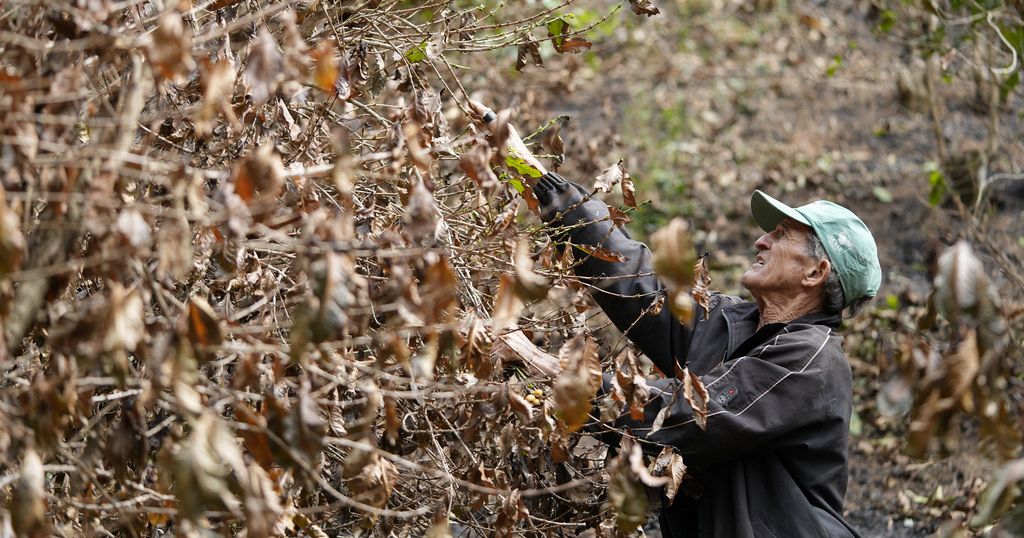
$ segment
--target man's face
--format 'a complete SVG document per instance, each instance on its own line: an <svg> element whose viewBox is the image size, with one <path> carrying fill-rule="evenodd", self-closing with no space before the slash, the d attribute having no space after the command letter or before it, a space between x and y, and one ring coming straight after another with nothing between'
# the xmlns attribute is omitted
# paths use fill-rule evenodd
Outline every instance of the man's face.
<svg viewBox="0 0 1024 538"><path fill-rule="evenodd" d="M740 283L756 297L773 292L799 292L804 275L818 263L806 251L812 228L785 217L774 230L761 236L755 243L758 253L753 264L744 274Z"/></svg>

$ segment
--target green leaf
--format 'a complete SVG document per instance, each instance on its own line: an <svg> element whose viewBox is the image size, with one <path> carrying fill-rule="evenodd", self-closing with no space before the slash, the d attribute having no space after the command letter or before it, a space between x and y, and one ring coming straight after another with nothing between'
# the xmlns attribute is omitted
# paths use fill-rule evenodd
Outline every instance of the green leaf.
<svg viewBox="0 0 1024 538"><path fill-rule="evenodd" d="M405 53L405 58L411 63L417 63L422 61L427 58L426 52L427 48L427 42L425 40Z"/></svg>
<svg viewBox="0 0 1024 538"><path fill-rule="evenodd" d="M891 193L885 188L881 186L875 186L872 191L874 195L880 202L887 204L893 202L893 197Z"/></svg>
<svg viewBox="0 0 1024 538"><path fill-rule="evenodd" d="M556 49L561 48L564 40L563 34L569 32L569 26L567 22L560 17L553 20L547 24L547 28L549 35L553 37L552 42Z"/></svg>
<svg viewBox="0 0 1024 538"><path fill-rule="evenodd" d="M542 173L536 168L529 164L524 160L513 155L508 155L505 159L506 165L525 176L537 178L541 177Z"/></svg>
<svg viewBox="0 0 1024 538"><path fill-rule="evenodd" d="M880 17L880 21L877 26L877 30L882 33L888 33L893 30L897 17L895 12L891 10L883 10Z"/></svg>
<svg viewBox="0 0 1024 538"><path fill-rule="evenodd" d="M522 182L517 179L509 178L508 181L517 192L521 194L525 191L525 187Z"/></svg>
<svg viewBox="0 0 1024 538"><path fill-rule="evenodd" d="M839 55L835 55L832 60L832 62L829 66L826 71L826 75L830 78L834 76L838 70L842 65L842 57Z"/></svg>
<svg viewBox="0 0 1024 538"><path fill-rule="evenodd" d="M930 186L929 199L929 203L933 206L937 206L943 199L947 191L947 185L941 170L932 170L929 174L929 182Z"/></svg>
<svg viewBox="0 0 1024 538"><path fill-rule="evenodd" d="M893 294L889 294L886 298L886 304L889 309L894 310L899 310L900 305L900 301L898 296Z"/></svg>

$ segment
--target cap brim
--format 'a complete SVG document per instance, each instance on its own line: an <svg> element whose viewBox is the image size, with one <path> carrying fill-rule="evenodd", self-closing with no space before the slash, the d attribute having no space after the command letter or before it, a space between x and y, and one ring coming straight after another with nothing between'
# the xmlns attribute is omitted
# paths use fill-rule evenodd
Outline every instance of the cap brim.
<svg viewBox="0 0 1024 538"><path fill-rule="evenodd" d="M756 222L764 231L771 232L776 228L780 221L787 217L806 225L811 226L810 222L795 209L779 201L759 190L755 190L752 195L750 204L752 216Z"/></svg>

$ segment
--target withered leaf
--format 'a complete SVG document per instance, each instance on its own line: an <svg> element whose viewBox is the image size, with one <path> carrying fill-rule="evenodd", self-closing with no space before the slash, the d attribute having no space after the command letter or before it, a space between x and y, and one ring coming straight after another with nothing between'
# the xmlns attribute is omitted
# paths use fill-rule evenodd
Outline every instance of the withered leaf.
<svg viewBox="0 0 1024 538"><path fill-rule="evenodd" d="M572 35L574 32L571 26L564 17L560 17L548 23L547 26L548 34L551 39L552 44L556 51L560 53L578 53L584 50L588 50L592 47L592 43L580 37Z"/></svg>
<svg viewBox="0 0 1024 538"><path fill-rule="evenodd" d="M152 231L142 214L136 209L130 208L119 213L115 224L115 228L125 242L133 248L140 249L149 246L152 236Z"/></svg>
<svg viewBox="0 0 1024 538"><path fill-rule="evenodd" d="M594 187L605 192L611 192L612 187L620 182L626 174L624 167L622 165L623 160L620 159L617 163L607 168L595 178Z"/></svg>
<svg viewBox="0 0 1024 538"><path fill-rule="evenodd" d="M339 77L339 70L336 47L334 41L330 39L322 39L310 53L314 63L313 78L314 85L321 90L329 94L335 94L335 86Z"/></svg>
<svg viewBox="0 0 1024 538"><path fill-rule="evenodd" d="M636 531L638 527L646 521L648 504L645 487L635 472L631 460L633 452L632 447L640 448L634 444L630 445L629 436L623 435L619 453L608 466L607 470L609 478L607 493L609 503L615 515L615 525L618 531L625 534L631 534Z"/></svg>
<svg viewBox="0 0 1024 538"><path fill-rule="evenodd" d="M593 43L583 38L577 37L566 37L556 49L560 53L578 53L592 48Z"/></svg>
<svg viewBox="0 0 1024 538"><path fill-rule="evenodd" d="M20 229L19 218L11 209L6 202L6 191L0 181L0 279L2 279L20 263L26 244Z"/></svg>
<svg viewBox="0 0 1024 538"><path fill-rule="evenodd" d="M434 197L421 180L415 180L411 188L405 207L404 223L411 237L416 241L421 241L434 236L436 231L435 208Z"/></svg>
<svg viewBox="0 0 1024 538"><path fill-rule="evenodd" d="M578 431L587 422L594 398L601 383L601 366L596 346L592 340L585 335L578 335L564 344L560 351L559 357L562 364L562 370L553 387L556 413L565 422L568 433Z"/></svg>
<svg viewBox="0 0 1024 538"><path fill-rule="evenodd" d="M191 434L175 454L173 470L175 492L181 504L183 514L186 518L195 520L201 517L205 511L213 507L239 515L240 502L232 491L231 470L245 468L242 454L221 418L207 409L194 424Z"/></svg>
<svg viewBox="0 0 1024 538"><path fill-rule="evenodd" d="M223 340L222 331L218 317L208 303L200 297L191 297L187 303L188 338L194 345L203 346L219 345Z"/></svg>
<svg viewBox="0 0 1024 538"><path fill-rule="evenodd" d="M653 476L668 478L665 488L665 495L670 504L673 502L683 479L686 475L686 467L681 456L671 447L666 446L651 465L650 471Z"/></svg>
<svg viewBox="0 0 1024 538"><path fill-rule="evenodd" d="M8 505L11 516L11 526L16 535L34 538L50 535L48 521L46 517L45 486L45 478L42 460L36 451L30 447L25 451L11 498Z"/></svg>
<svg viewBox="0 0 1024 538"><path fill-rule="evenodd" d="M711 277L706 265L706 254L699 258L695 263L694 270L694 280L691 292L692 297L696 302L704 311L705 318L710 313L710 301L711 293L709 289L711 282Z"/></svg>
<svg viewBox="0 0 1024 538"><path fill-rule="evenodd" d="M512 275L503 273L499 277L498 291L495 296L494 306L492 310L492 330L495 334L499 334L516 322L524 305L516 292L516 278Z"/></svg>
<svg viewBox="0 0 1024 538"><path fill-rule="evenodd" d="M513 260L516 280L515 291L518 297L524 301L531 301L544 298L547 294L549 285L546 279L533 271L534 263L530 255L531 249L529 239L521 238L517 243Z"/></svg>
<svg viewBox="0 0 1024 538"><path fill-rule="evenodd" d="M644 406L648 397L648 388L643 375L641 375L637 358L630 348L625 348L616 359L616 372L613 398L626 404L629 410L631 418L635 420L642 420L644 416Z"/></svg>
<svg viewBox="0 0 1024 538"><path fill-rule="evenodd" d="M402 124L402 128L404 135L409 158L412 162L419 170L422 174L429 174L433 159L430 149L430 134L421 124L413 120L407 120Z"/></svg>
<svg viewBox="0 0 1024 538"><path fill-rule="evenodd" d="M644 15L649 17L660 13L660 10L655 6L651 0L629 0L629 4L632 11L638 15Z"/></svg>
<svg viewBox="0 0 1024 538"><path fill-rule="evenodd" d="M366 464L362 466L359 472L348 481L348 486L355 499L366 504L380 509L385 506L399 478L399 471L392 462L381 456L380 451L375 449L370 455Z"/></svg>
<svg viewBox="0 0 1024 538"><path fill-rule="evenodd" d="M235 73L233 63L226 57L213 62L208 56L201 59L200 68L200 82L203 89L202 101L193 118L195 123L196 133L199 137L205 137L210 134L216 122L218 115L222 113L234 125L237 121L231 106L234 87Z"/></svg>
<svg viewBox="0 0 1024 538"><path fill-rule="evenodd" d="M246 526L245 531L247 537L258 538L267 538L283 535L278 526L279 518L284 511L281 501L274 484L265 470L258 465L248 465L246 474L241 481L243 485L243 504Z"/></svg>
<svg viewBox="0 0 1024 538"><path fill-rule="evenodd" d="M539 44L534 39L526 39L528 40L517 47L517 58L515 67L517 71L522 72L529 62L538 67L545 67L541 56Z"/></svg>
<svg viewBox="0 0 1024 538"><path fill-rule="evenodd" d="M185 25L181 15L177 10L169 9L161 15L156 28L152 34L152 41L147 50L147 56L156 73L161 77L175 83L182 82L185 76L196 67L191 54L192 44L192 33Z"/></svg>
<svg viewBox="0 0 1024 538"><path fill-rule="evenodd" d="M694 265L696 258L690 235L688 223L684 219L676 217L669 224L652 234L651 241L654 269L658 276L669 285L670 294L687 292L694 280Z"/></svg>
<svg viewBox="0 0 1024 538"><path fill-rule="evenodd" d="M139 343L145 336L144 306L142 298L138 288L128 292L120 283L115 282L110 284L107 319L105 324L106 330L103 341L105 351L135 351Z"/></svg>
<svg viewBox="0 0 1024 538"><path fill-rule="evenodd" d="M625 205L629 207L636 208L637 206L637 202L635 198L635 186L633 181L627 170L622 166L623 175L621 181L621 186Z"/></svg>
<svg viewBox="0 0 1024 538"><path fill-rule="evenodd" d="M249 87L253 101L258 104L262 104L275 92L281 74L282 62L282 57L277 47L277 43L264 25L260 30L257 36L252 42L246 64L245 77L246 83Z"/></svg>
<svg viewBox="0 0 1024 538"><path fill-rule="evenodd" d="M466 332L461 348L462 362L475 374L478 379L488 379L493 372L494 362L491 358L490 353L492 341L482 321L471 313L465 322Z"/></svg>
<svg viewBox="0 0 1024 538"><path fill-rule="evenodd" d="M277 153L272 143L268 142L261 146L235 166L232 178L235 193L250 206L259 202L266 202L275 199L283 188L285 181L285 172L283 163L281 158Z"/></svg>
<svg viewBox="0 0 1024 538"><path fill-rule="evenodd" d="M528 423L533 420L533 407L524 397L513 390L509 390L509 403L512 410L522 417L523 420Z"/></svg>
<svg viewBox="0 0 1024 538"><path fill-rule="evenodd" d="M583 251L588 255L601 260L609 262L624 262L629 260L629 258L621 254L604 247L598 247L591 245L587 245L573 244L573 246Z"/></svg>
<svg viewBox="0 0 1024 538"><path fill-rule="evenodd" d="M498 183L498 179L491 168L489 164L491 157L491 150L486 143L477 144L470 150L463 153L460 158L460 167L476 184L479 188L490 191L496 187Z"/></svg>
<svg viewBox="0 0 1024 538"><path fill-rule="evenodd" d="M692 410L696 423L702 430L706 430L707 426L707 413L708 393L700 377L693 373L687 368L683 368L682 380L683 393Z"/></svg>
<svg viewBox="0 0 1024 538"><path fill-rule="evenodd" d="M529 518L530 514L520 494L519 490L513 490L508 496L503 498L501 504L495 526L496 536L503 537L510 537L514 535L514 529L517 522Z"/></svg>
<svg viewBox="0 0 1024 538"><path fill-rule="evenodd" d="M623 227L631 221L630 217L627 214L617 207L609 205L607 207L609 211L610 217L614 225L619 227Z"/></svg>

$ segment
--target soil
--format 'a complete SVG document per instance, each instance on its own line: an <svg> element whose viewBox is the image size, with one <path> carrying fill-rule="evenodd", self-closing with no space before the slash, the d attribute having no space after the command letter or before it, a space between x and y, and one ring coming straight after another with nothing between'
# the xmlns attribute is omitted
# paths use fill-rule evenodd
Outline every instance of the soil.
<svg viewBox="0 0 1024 538"><path fill-rule="evenodd" d="M691 2L659 5L663 13L645 20L624 9L594 31L594 48L583 56L547 55L545 69L530 67L520 76L510 76L514 95L526 95L524 102L508 103L497 93L480 96L505 106L517 105L515 120L528 131L559 113L572 116L561 134L566 142L566 162L559 171L586 184L602 169L621 159L637 181L637 199L652 201L633 214L632 230L642 238L674 214L689 217L702 247L710 251L716 288L738 292L737 277L747 265L757 231L746 209L751 191L759 188L793 205L824 197L854 209L876 234L884 276L880 298L897 297L901 307L922 306L930 290L930 267L938 252L957 238L970 237L950 200L936 207L929 203L929 171L937 159L934 126L920 101L924 86L898 89L899 72L920 73L921 62L899 36L878 31L878 13L866 2L796 2L785 7L768 2ZM993 470L993 460L975 447L970 424L966 424L962 442L946 456L916 462L901 453L908 417L887 417L876 410L878 389L890 378L892 367L876 361L884 353L862 354L857 343L871 336L864 332L848 348L856 379L857 431L851 432L847 518L867 536L924 536L936 532L942 524L969 516L979 490ZM968 65L961 61L951 67L958 75L939 85L943 134L951 155L965 155L985 144L987 115L978 104ZM1020 264L1024 182L1008 181L993 189L983 216L991 244L1007 244L1006 259ZM1014 133L1022 133L1021 95L1012 93L1000 115L1000 149L988 166L988 173L1018 173L1024 160L1024 143ZM848 323L847 331L878 331L870 315ZM985 258L995 280L1003 279L993 259ZM613 193L608 201L621 205L620 195ZM1011 285L1011 295L1022 293Z"/></svg>

